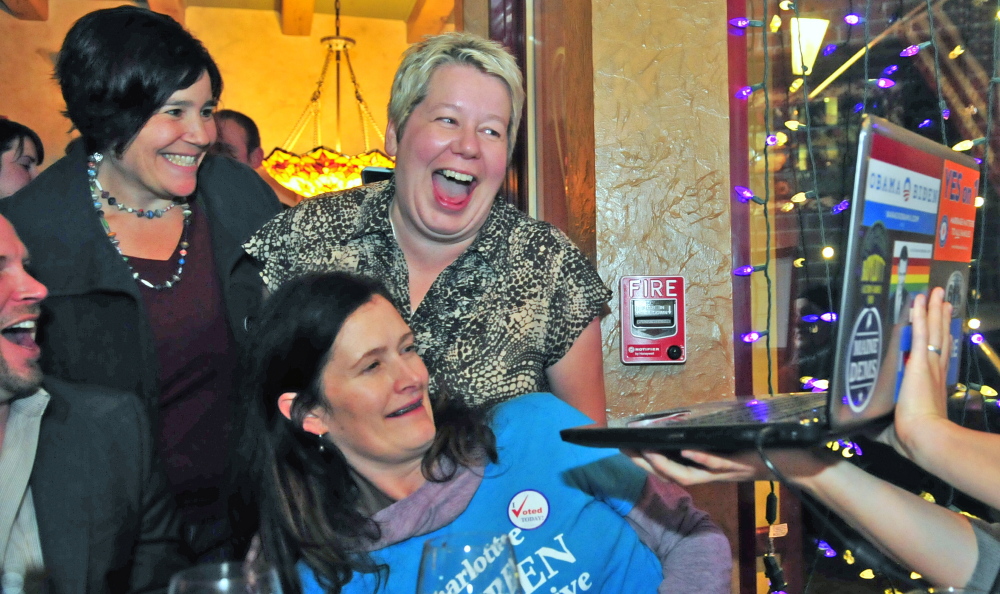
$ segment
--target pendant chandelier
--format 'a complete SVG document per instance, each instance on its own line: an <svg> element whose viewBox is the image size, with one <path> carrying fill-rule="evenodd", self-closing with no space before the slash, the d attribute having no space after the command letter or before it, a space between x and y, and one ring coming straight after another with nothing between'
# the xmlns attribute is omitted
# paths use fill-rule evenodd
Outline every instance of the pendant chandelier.
<svg viewBox="0 0 1000 594"><path fill-rule="evenodd" d="M384 143L384 137L363 97L352 66L348 50L355 45L355 40L340 35L340 0L335 1L335 35L322 38L327 51L316 88L294 127L280 148L275 148L263 162L264 170L283 186L307 198L328 192L342 190L361 185L361 171L366 167L394 167L394 161L380 150L370 148L369 125ZM357 155L344 155L341 148L341 63L342 57L351 80L364 138L365 152ZM322 107L321 98L325 80L331 61L335 62L336 86L336 141L334 149L326 148L322 143L321 121ZM291 152L311 121L313 125L313 149L303 155Z"/></svg>

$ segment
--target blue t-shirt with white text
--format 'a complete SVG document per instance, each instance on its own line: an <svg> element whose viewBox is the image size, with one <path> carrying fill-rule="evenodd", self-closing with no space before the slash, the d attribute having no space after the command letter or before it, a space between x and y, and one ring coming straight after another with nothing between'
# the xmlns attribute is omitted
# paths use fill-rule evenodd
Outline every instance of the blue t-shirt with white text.
<svg viewBox="0 0 1000 594"><path fill-rule="evenodd" d="M423 544L428 539L461 532L489 532L511 536L524 594L573 594L577 592L639 593L655 592L663 577L660 561L624 519L640 495L647 479L645 472L615 450L582 447L561 441L558 430L591 422L586 417L551 394L529 394L496 406L492 426L496 435L500 463L487 466L482 483L465 510L454 522L436 531L372 552L375 562L388 565L388 576L383 575L376 590L376 575L356 573L342 591L346 594L415 592ZM310 568L299 563L304 594L323 593ZM456 576L441 593L458 592L467 576Z"/></svg>

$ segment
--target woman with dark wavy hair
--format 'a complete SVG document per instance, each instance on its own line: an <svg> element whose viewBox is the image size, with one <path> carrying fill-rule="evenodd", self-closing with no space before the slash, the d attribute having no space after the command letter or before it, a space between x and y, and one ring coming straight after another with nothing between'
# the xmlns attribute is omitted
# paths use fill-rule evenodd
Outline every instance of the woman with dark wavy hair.
<svg viewBox="0 0 1000 594"><path fill-rule="evenodd" d="M214 112L224 84L214 60L202 44L172 18L133 5L93 11L75 22L65 37L55 69L69 119L80 134L67 153L18 194L0 202L0 213L9 219L32 255L32 273L50 289L38 335L44 355L40 362L46 375L132 392L142 397L152 415L157 447L185 524L185 535L199 559L221 559L232 555L225 541L228 534L223 482L238 351L263 294L257 268L239 245L280 208L272 191L250 168L206 153L216 137Z"/></svg>
<svg viewBox="0 0 1000 594"><path fill-rule="evenodd" d="M258 546L251 551L279 569L286 594L333 592L414 592L423 541L437 536L471 531L510 534L525 589L562 587L577 579L596 592L729 592L730 557L727 539L682 489L649 477L621 454L563 443L557 431L589 420L552 394L530 394L501 404L488 413L442 394L430 399L427 371L417 352L414 336L377 282L347 272L303 276L285 283L266 303L246 360L238 458L243 462L242 501L256 504L255 513L241 517L240 526L257 528ZM520 521L526 508L532 510L532 523Z"/></svg>

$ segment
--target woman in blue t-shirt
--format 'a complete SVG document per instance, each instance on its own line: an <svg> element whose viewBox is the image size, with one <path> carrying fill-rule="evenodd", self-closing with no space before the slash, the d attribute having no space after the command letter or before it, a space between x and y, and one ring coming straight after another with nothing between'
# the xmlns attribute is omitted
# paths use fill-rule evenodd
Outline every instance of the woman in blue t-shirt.
<svg viewBox="0 0 1000 594"><path fill-rule="evenodd" d="M412 334L378 283L346 272L302 277L284 284L268 301L255 333L246 366L240 452L247 463L244 500L251 502L257 543L252 552L278 568L287 594L303 592L413 592L424 540L458 532L489 532L510 535L524 592L729 592L731 558L727 539L681 488L650 477L621 454L561 442L558 429L589 422L584 416L550 394L532 394L507 402L487 413L445 396L430 400L428 378Z"/></svg>

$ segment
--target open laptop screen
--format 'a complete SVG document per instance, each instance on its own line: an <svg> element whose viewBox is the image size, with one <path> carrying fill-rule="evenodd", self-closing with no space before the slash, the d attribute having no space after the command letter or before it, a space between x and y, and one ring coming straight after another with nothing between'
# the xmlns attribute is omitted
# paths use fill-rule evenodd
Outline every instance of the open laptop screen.
<svg viewBox="0 0 1000 594"><path fill-rule="evenodd" d="M957 379L961 322L967 292L979 175L974 160L877 117L866 119L860 137L844 282L839 318L840 327L831 387L830 420L834 428L881 416L892 410L910 347L909 309L914 297L936 286L944 286L955 310L952 325L953 344L941 346L951 360L948 382L952 386Z"/></svg>

